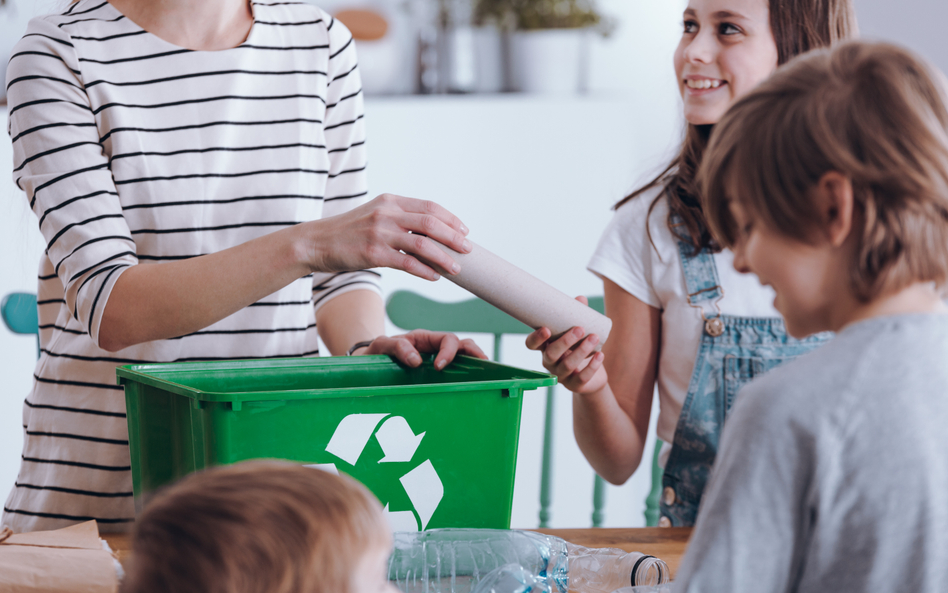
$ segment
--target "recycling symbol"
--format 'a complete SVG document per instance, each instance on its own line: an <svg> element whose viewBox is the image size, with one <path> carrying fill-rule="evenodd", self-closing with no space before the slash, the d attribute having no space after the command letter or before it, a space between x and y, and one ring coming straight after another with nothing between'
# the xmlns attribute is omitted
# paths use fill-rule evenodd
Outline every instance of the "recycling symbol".
<svg viewBox="0 0 948 593"><path fill-rule="evenodd" d="M351 414L342 419L336 428L326 448L327 452L354 467L374 434L384 454L379 463L410 463L426 433L415 434L404 417L383 413L371 414ZM389 511L387 503L384 509L393 531L417 531L424 530L441 502L444 492L443 484L430 460L426 460L399 479L415 511ZM323 469L336 470L334 466Z"/></svg>

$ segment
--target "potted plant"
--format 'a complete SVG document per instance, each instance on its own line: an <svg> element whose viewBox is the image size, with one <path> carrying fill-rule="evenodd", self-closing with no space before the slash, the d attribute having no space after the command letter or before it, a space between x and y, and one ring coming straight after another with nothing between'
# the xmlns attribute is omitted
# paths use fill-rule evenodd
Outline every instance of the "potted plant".
<svg viewBox="0 0 948 593"><path fill-rule="evenodd" d="M509 85L514 91L535 92L572 93L584 90L584 79L588 58L588 33L594 29L605 35L611 32L612 22L598 11L592 0L477 0L474 9L475 24L494 23L500 28L510 32L509 56L510 76Z"/></svg>

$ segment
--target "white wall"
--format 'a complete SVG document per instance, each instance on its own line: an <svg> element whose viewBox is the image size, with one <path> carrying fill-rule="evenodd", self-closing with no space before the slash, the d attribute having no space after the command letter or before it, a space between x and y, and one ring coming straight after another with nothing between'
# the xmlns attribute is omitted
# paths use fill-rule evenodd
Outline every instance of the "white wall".
<svg viewBox="0 0 948 593"><path fill-rule="evenodd" d="M903 45L919 53L930 61L943 72L948 72L948 38L945 33L944 24L948 18L948 3L943 0L854 0L862 38L892 41Z"/></svg>

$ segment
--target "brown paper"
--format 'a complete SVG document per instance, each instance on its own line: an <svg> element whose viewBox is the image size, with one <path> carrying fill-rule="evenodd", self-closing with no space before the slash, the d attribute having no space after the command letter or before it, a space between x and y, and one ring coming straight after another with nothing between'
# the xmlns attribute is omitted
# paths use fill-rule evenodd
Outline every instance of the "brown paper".
<svg viewBox="0 0 948 593"><path fill-rule="evenodd" d="M115 593L119 587L114 557L103 549L95 521L90 521L59 530L10 535L8 530L0 533L0 591L12 593Z"/></svg>

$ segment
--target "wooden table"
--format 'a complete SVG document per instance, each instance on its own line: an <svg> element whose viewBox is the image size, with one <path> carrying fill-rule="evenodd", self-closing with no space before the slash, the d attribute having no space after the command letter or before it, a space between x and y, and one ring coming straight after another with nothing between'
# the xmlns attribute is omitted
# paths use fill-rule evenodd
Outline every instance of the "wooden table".
<svg viewBox="0 0 948 593"><path fill-rule="evenodd" d="M586 529L539 529L535 531L560 537L572 543L589 547L610 547L649 554L662 559L667 563L674 577L691 533L691 528L588 528ZM130 558L130 542L128 534L105 534L101 537L106 540L121 562L125 563Z"/></svg>
<svg viewBox="0 0 948 593"><path fill-rule="evenodd" d="M104 533L99 536L106 541L119 560L123 565L127 562L131 555L130 534L126 533Z"/></svg>

